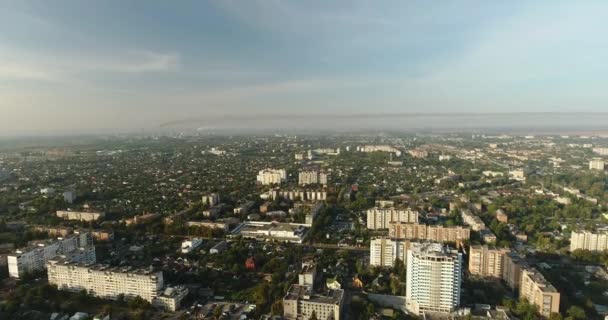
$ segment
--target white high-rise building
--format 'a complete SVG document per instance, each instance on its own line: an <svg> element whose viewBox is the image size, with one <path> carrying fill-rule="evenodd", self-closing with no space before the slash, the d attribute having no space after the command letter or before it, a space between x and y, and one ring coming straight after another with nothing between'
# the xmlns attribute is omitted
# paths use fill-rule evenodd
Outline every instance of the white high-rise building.
<svg viewBox="0 0 608 320"><path fill-rule="evenodd" d="M608 249L608 231L604 230L598 232L584 231L572 231L570 239L570 251L574 251L578 249L588 250L593 251L603 251Z"/></svg>
<svg viewBox="0 0 608 320"><path fill-rule="evenodd" d="M406 263L407 255L410 245L410 240L399 240L382 237L372 239L370 243L370 265L374 266L389 267L393 267L397 258Z"/></svg>
<svg viewBox="0 0 608 320"><path fill-rule="evenodd" d="M452 313L460 304L460 299L462 275L462 255L455 250L451 250L437 243L412 243L408 252L407 267L406 308L411 312L415 314L422 314L426 312Z"/></svg>
<svg viewBox="0 0 608 320"><path fill-rule="evenodd" d="M95 248L93 245L90 233L81 233L79 234L74 234L64 238L58 238L54 240L41 242L26 248L18 249L13 253L7 256L7 260L9 275L14 278L19 278L25 274L44 270L48 261L60 255L65 256L67 260L93 264L96 260Z"/></svg>
<svg viewBox="0 0 608 320"><path fill-rule="evenodd" d="M592 170L604 170L605 168L605 161L600 158L593 158L589 163L589 169Z"/></svg>
<svg viewBox="0 0 608 320"><path fill-rule="evenodd" d="M380 229L388 229L391 222L412 223L418 223L418 212L413 210L409 208L405 209L401 209L392 207L388 208L381 208L375 207L367 210L367 229L371 229L375 230Z"/></svg>
<svg viewBox="0 0 608 320"><path fill-rule="evenodd" d="M257 181L263 185L278 184L286 180L286 170L284 169L266 169L259 171L259 172L257 176Z"/></svg>

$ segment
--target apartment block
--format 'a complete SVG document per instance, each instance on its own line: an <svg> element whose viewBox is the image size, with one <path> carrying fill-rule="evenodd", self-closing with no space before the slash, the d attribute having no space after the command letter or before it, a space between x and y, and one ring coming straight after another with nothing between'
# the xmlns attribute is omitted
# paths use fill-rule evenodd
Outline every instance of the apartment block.
<svg viewBox="0 0 608 320"><path fill-rule="evenodd" d="M68 237L47 241L40 241L29 247L19 249L7 256L7 260L9 275L14 278L19 278L25 274L44 270L48 261L60 255L64 256L71 261L77 261L87 263L94 263L96 260L95 248L93 245L91 235L88 233L72 234Z"/></svg>
<svg viewBox="0 0 608 320"><path fill-rule="evenodd" d="M520 293L520 298L524 298L534 305L538 306L540 312L544 317L548 317L553 313L559 313L560 293L556 290L554 286L549 283L538 271L532 268L527 268L522 271Z"/></svg>
<svg viewBox="0 0 608 320"><path fill-rule="evenodd" d="M258 172L257 181L263 185L279 184L286 180L287 173L285 169L265 169Z"/></svg>
<svg viewBox="0 0 608 320"><path fill-rule="evenodd" d="M437 242L457 242L469 239L470 237L470 229L459 226L455 226L447 227L435 225L428 225L404 223L389 223L389 237L397 239L421 240L425 240Z"/></svg>
<svg viewBox="0 0 608 320"><path fill-rule="evenodd" d="M398 223L418 223L419 219L419 213L416 211L409 208L397 208L393 207L387 208L374 207L374 208L367 210L367 228L374 230L381 229L385 229L389 228L389 224L393 222Z"/></svg>
<svg viewBox="0 0 608 320"><path fill-rule="evenodd" d="M602 230L597 232L587 231L572 231L570 238L570 251L574 251L578 249L588 250L593 251L603 251L608 249L608 230Z"/></svg>
<svg viewBox="0 0 608 320"><path fill-rule="evenodd" d="M57 211L56 216L65 220L74 220L87 222L96 221L104 218L106 213L100 212L90 212L68 211Z"/></svg>
<svg viewBox="0 0 608 320"><path fill-rule="evenodd" d="M502 278L507 284L511 289L517 290L520 288L522 271L523 270L528 267L527 262L515 252L510 252L505 254L503 258L504 259L503 263Z"/></svg>
<svg viewBox="0 0 608 320"><path fill-rule="evenodd" d="M298 177L298 183L301 185L317 184L321 184L326 185L328 180L328 175L326 172L313 169L311 170L303 170L299 172Z"/></svg>
<svg viewBox="0 0 608 320"><path fill-rule="evenodd" d="M468 269L470 274L485 277L502 278L505 260L505 255L511 251L508 249L497 248L485 246L476 245L470 247L469 254L469 265Z"/></svg>
<svg viewBox="0 0 608 320"><path fill-rule="evenodd" d="M146 269L134 269L130 267L110 267L106 265L91 265L74 263L62 258L48 260L47 267L49 284L55 285L61 290L76 292L84 290L91 295L106 299L116 299L121 295L128 299L138 296L154 305L169 306L177 306L185 294L174 294L176 290L161 291L164 287L162 271L150 271ZM173 304L166 299L174 299Z"/></svg>

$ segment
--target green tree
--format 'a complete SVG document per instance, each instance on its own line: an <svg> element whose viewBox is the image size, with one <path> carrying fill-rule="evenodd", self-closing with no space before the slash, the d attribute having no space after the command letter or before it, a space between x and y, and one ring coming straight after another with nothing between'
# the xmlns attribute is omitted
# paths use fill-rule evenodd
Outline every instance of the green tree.
<svg viewBox="0 0 608 320"><path fill-rule="evenodd" d="M581 307L575 306L571 306L567 311L568 317L565 319L572 320L580 320L587 319L585 311Z"/></svg>

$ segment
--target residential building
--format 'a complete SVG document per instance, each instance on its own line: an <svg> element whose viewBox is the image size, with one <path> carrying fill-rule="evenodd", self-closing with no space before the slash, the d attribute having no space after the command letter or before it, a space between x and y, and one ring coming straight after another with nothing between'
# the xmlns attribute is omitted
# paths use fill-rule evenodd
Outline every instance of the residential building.
<svg viewBox="0 0 608 320"><path fill-rule="evenodd" d="M303 170L299 172L298 177L298 181L300 185L319 184L327 185L328 175L326 172L315 169L306 169L308 170Z"/></svg>
<svg viewBox="0 0 608 320"><path fill-rule="evenodd" d="M230 222L223 222L213 221L207 220L209 221L189 221L185 224L189 227L203 227L213 229L220 229L224 231L228 231L229 230Z"/></svg>
<svg viewBox="0 0 608 320"><path fill-rule="evenodd" d="M421 240L425 240L437 242L457 242L469 239L470 237L470 229L459 226L453 226L447 227L436 225L428 225L404 223L389 223L389 237L398 239Z"/></svg>
<svg viewBox="0 0 608 320"><path fill-rule="evenodd" d="M570 251L574 251L578 249L588 250L593 251L603 251L608 249L608 230L601 230L596 232L588 231L572 231L570 238Z"/></svg>
<svg viewBox="0 0 608 320"><path fill-rule="evenodd" d="M530 303L539 307L540 314L545 317L549 317L553 313L559 313L560 293L556 290L554 286L549 283L536 269L530 268L522 269L520 293L520 298L526 299Z"/></svg>
<svg viewBox="0 0 608 320"><path fill-rule="evenodd" d="M327 198L327 192L323 190L316 191L314 190L284 190L274 189L269 191L269 196L270 200L274 200L279 198L288 199L294 201L298 200L303 201L325 201Z"/></svg>
<svg viewBox="0 0 608 320"><path fill-rule="evenodd" d="M600 158L595 158L589 161L589 169L592 170L599 170L603 171L605 168L605 161Z"/></svg>
<svg viewBox="0 0 608 320"><path fill-rule="evenodd" d="M342 320L342 309L344 297L344 289L332 290L328 290L324 293L315 293L307 286L292 284L283 299L283 315L284 319L289 320L310 319L314 311L317 319L325 319Z"/></svg>
<svg viewBox="0 0 608 320"><path fill-rule="evenodd" d="M508 215L502 209L498 209L496 212L496 218L499 222L504 223L508 223Z"/></svg>
<svg viewBox="0 0 608 320"><path fill-rule="evenodd" d="M485 224L481 219L480 217L473 214L470 210L466 209L462 210L461 214L464 224L470 226L473 231L480 231L486 228Z"/></svg>
<svg viewBox="0 0 608 320"><path fill-rule="evenodd" d="M388 145L366 145L362 146L357 146L356 150L362 152L366 153L375 152L383 152L394 153L397 157L401 156L402 152L398 149L390 146Z"/></svg>
<svg viewBox="0 0 608 320"><path fill-rule="evenodd" d="M218 193L210 193L212 194L203 195L201 199L201 201L203 205L207 205L210 207L212 207L219 203L220 203L220 197Z"/></svg>
<svg viewBox="0 0 608 320"><path fill-rule="evenodd" d="M521 282L521 278L522 270L528 266L527 262L516 252L510 252L505 254L503 258L503 263L502 278L507 284L511 288L515 290L519 289Z"/></svg>
<svg viewBox="0 0 608 320"><path fill-rule="evenodd" d="M95 229L97 230L91 230L90 232L94 240L99 241L110 241L114 240L114 232L115 231L111 230Z"/></svg>
<svg viewBox="0 0 608 320"><path fill-rule="evenodd" d="M407 255L410 245L410 240L404 240L392 239L384 237L372 239L370 243L370 266L393 267L396 259L399 259L406 264Z"/></svg>
<svg viewBox="0 0 608 320"><path fill-rule="evenodd" d="M428 312L435 313L453 313L460 304L460 300L462 276L462 256L458 251L449 249L449 248L437 243L412 243L411 247L408 253L407 264L406 305L407 310L415 314L423 314Z"/></svg>
<svg viewBox="0 0 608 320"><path fill-rule="evenodd" d="M93 263L96 261L95 248L93 245L90 233L82 233L80 234L74 234L67 237L48 241L41 241L30 247L19 249L7 256L7 260L9 275L14 278L19 278L25 274L44 270L48 261L60 255L64 255L68 260L86 263Z"/></svg>
<svg viewBox="0 0 608 320"><path fill-rule="evenodd" d="M409 150L408 152L412 157L417 158L427 158L428 156L428 151L421 149L411 149L413 150Z"/></svg>
<svg viewBox="0 0 608 320"><path fill-rule="evenodd" d="M147 269L134 269L130 267L110 267L106 265L90 265L71 262L62 258L57 258L48 261L47 266L49 284L55 285L61 290L79 292L85 289L88 294L105 299L116 299L121 295L127 298L133 298L138 296L154 305L161 306L173 311L188 292L181 289L172 289L161 291L164 286L162 271L151 271Z"/></svg>
<svg viewBox="0 0 608 320"><path fill-rule="evenodd" d="M263 185L279 184L286 180L287 175L285 169L265 169L258 172L257 181Z"/></svg>
<svg viewBox="0 0 608 320"><path fill-rule="evenodd" d="M511 177L511 178L519 181L523 181L526 179L525 176L525 171L521 169L515 169L517 170L513 170L509 171L509 177Z"/></svg>
<svg viewBox="0 0 608 320"><path fill-rule="evenodd" d="M96 221L104 218L106 213L100 212L90 212L68 211L62 211L60 210L56 212L56 216L65 220L74 220L87 222Z"/></svg>
<svg viewBox="0 0 608 320"><path fill-rule="evenodd" d="M470 246L469 255L469 265L468 269L470 274L484 277L503 278L504 258L506 254L510 252L510 250L478 245Z"/></svg>
<svg viewBox="0 0 608 320"><path fill-rule="evenodd" d="M593 152L602 156L608 156L608 148L604 147L599 147L597 148L593 148Z"/></svg>
<svg viewBox="0 0 608 320"><path fill-rule="evenodd" d="M375 230L380 229L387 229L392 222L397 223L418 223L419 213L416 211L409 208L396 208L392 207L388 208L383 208L375 207L367 210L367 228Z"/></svg>

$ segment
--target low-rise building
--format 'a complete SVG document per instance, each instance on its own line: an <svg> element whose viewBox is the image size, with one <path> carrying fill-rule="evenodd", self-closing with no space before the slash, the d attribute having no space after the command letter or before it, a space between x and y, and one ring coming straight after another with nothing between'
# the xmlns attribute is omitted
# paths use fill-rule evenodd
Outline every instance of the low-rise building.
<svg viewBox="0 0 608 320"><path fill-rule="evenodd" d="M88 222L101 220L105 217L105 213L101 212L92 212L70 211L62 211L60 210L56 212L56 216L62 219L67 220L74 220Z"/></svg>
<svg viewBox="0 0 608 320"><path fill-rule="evenodd" d="M314 312L318 319L330 319L339 320L343 319L342 314L342 309L344 297L344 290L340 289L336 290L329 290L323 294L319 293L313 293L311 289L307 286L295 284L291 285L283 299L283 315L284 319L289 320L310 319Z"/></svg>
<svg viewBox="0 0 608 320"><path fill-rule="evenodd" d="M265 241L276 240L276 241L296 243L302 243L309 229L309 226L305 224L286 223L255 221L248 221L242 223L233 230L231 232L230 237L241 236L245 238L250 238Z"/></svg>
<svg viewBox="0 0 608 320"><path fill-rule="evenodd" d="M496 218L499 222L504 223L508 223L508 215L502 209L498 209L496 212Z"/></svg>

